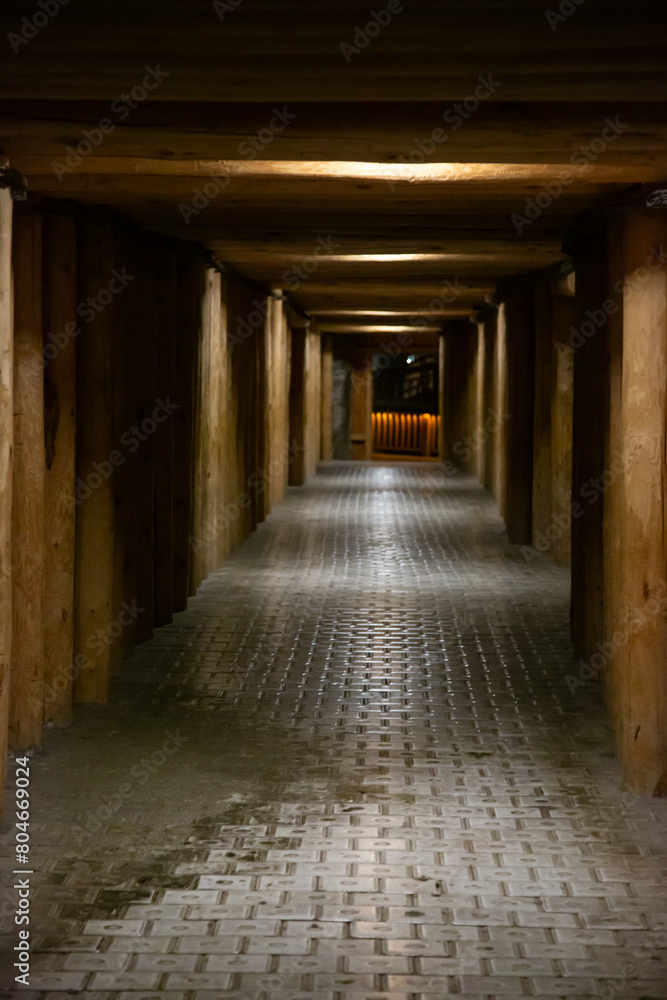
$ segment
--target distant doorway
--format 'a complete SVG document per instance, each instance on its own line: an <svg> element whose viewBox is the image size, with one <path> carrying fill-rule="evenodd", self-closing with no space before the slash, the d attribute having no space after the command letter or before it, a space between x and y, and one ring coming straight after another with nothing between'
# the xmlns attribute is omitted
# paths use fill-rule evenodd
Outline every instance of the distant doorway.
<svg viewBox="0 0 667 1000"><path fill-rule="evenodd" d="M438 394L438 358L435 353L404 353L392 358L383 353L373 356L373 400L372 404L373 458L377 460L390 458L394 460L438 460L440 424Z"/></svg>

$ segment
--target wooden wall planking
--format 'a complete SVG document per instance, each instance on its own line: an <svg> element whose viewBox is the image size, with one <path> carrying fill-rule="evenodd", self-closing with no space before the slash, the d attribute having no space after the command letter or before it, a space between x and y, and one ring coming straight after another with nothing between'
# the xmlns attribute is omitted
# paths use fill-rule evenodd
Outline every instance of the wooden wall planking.
<svg viewBox="0 0 667 1000"><path fill-rule="evenodd" d="M107 700L113 653L110 628L113 620L114 576L114 488L111 475L105 475L113 449L112 398L111 373L112 369L113 307L107 304L82 324L77 340L77 479L75 577L75 654L80 657L82 666L75 678L75 698L82 702L102 702ZM97 302L102 282L110 280L115 261L113 235L108 229L83 223L78 229L77 298L80 302L90 298Z"/></svg>
<svg viewBox="0 0 667 1000"><path fill-rule="evenodd" d="M0 188L0 563L0 799L5 785L9 718L12 628L12 555L11 534L12 512L13 397L13 352L14 346L12 288L12 227L13 205L9 188Z"/></svg>
<svg viewBox="0 0 667 1000"><path fill-rule="evenodd" d="M622 542L614 554L614 568L619 570L610 584L618 589L618 608L605 608L615 631L607 630L607 647L600 655L607 660L610 647L613 655L608 680L617 719L625 783L639 795L667 795L667 544L665 533L667 482L667 268L655 258L667 238L665 219L654 211L638 208L627 212L622 252L624 278L623 307L622 375L620 387L620 431L613 439L622 443L622 486L612 510Z"/></svg>
<svg viewBox="0 0 667 1000"><path fill-rule="evenodd" d="M321 348L321 395L320 424L321 434L320 457L322 461L329 461L333 459L333 344L332 337L322 337Z"/></svg>
<svg viewBox="0 0 667 1000"><path fill-rule="evenodd" d="M11 746L21 749L40 745L43 714L44 682L43 590L44 572L44 475L45 463L42 322L42 222L39 216L26 215L15 218L13 240L14 346L14 418L12 532L12 641L9 722L9 741Z"/></svg>
<svg viewBox="0 0 667 1000"><path fill-rule="evenodd" d="M76 228L74 220L52 215L43 220L43 296L45 439L44 517L45 549L43 605L44 649L44 721L67 727L71 721L74 643L75 507L74 501L76 464L76 338L69 334L76 328L77 289Z"/></svg>

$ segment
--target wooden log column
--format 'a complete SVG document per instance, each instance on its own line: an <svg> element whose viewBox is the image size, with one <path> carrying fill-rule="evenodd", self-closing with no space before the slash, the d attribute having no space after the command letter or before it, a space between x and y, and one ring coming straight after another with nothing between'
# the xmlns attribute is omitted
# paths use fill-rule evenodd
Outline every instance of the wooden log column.
<svg viewBox="0 0 667 1000"><path fill-rule="evenodd" d="M496 444L496 438L500 428L496 411L496 398L494 382L497 332L497 313L494 313L484 319L484 347L483 404L485 419L494 430L487 433L484 440L484 466L482 482L486 489L493 493L495 484Z"/></svg>
<svg viewBox="0 0 667 1000"><path fill-rule="evenodd" d="M0 188L0 805L5 784L9 717L12 626L11 522L12 518L13 388L13 321L11 264L12 252L12 219L13 207L9 188Z"/></svg>
<svg viewBox="0 0 667 1000"><path fill-rule="evenodd" d="M292 328L291 337L291 371L289 425L289 439L291 460L289 470L289 484L294 486L303 485L307 479L306 458L306 371L307 333L305 329Z"/></svg>
<svg viewBox="0 0 667 1000"><path fill-rule="evenodd" d="M507 404L509 416L506 428L506 468L504 517L510 542L521 545L530 545L532 540L534 393L535 389L534 296L532 288L513 293L505 303L506 326Z"/></svg>
<svg viewBox="0 0 667 1000"><path fill-rule="evenodd" d="M41 307L42 293L42 226L40 217L15 217L13 249L14 315L14 423L12 533L12 646L9 733L10 745L18 749L40 745L43 714L44 680L43 588L44 566L44 472L45 466L42 323Z"/></svg>
<svg viewBox="0 0 667 1000"><path fill-rule="evenodd" d="M73 335L77 325L76 250L76 226L74 220L58 216L45 218L43 225L43 295L45 435L44 529L45 533L44 595L44 721L67 727L71 721L74 645L75 506L72 502L75 489L76 379L76 339Z"/></svg>
<svg viewBox="0 0 667 1000"><path fill-rule="evenodd" d="M552 527L553 506L552 489L553 482L552 469L552 388L554 377L555 352L553 342L553 320L554 297L548 281L543 279L535 290L535 360L534 364L535 378L533 441L532 526L532 545L542 550L546 544L550 548L552 543L548 533L553 534Z"/></svg>
<svg viewBox="0 0 667 1000"><path fill-rule="evenodd" d="M369 461L372 457L373 434L372 427L373 380L372 361L372 352L366 349L352 351L351 393L350 426L351 458L355 460Z"/></svg>
<svg viewBox="0 0 667 1000"><path fill-rule="evenodd" d="M113 447L111 358L113 330L111 305L104 296L105 305L99 297L101 290L107 287L115 264L113 233L101 227L81 225L78 232L78 301L94 301L100 309L91 308L89 317L83 321L77 339L77 460L75 588L75 652L78 658L74 697L81 702L103 702L107 700L113 648L112 635L114 584L114 498L113 475L105 475Z"/></svg>
<svg viewBox="0 0 667 1000"><path fill-rule="evenodd" d="M321 439L320 456L322 461L329 461L333 459L333 346L332 337L322 337L321 350Z"/></svg>
<svg viewBox="0 0 667 1000"><path fill-rule="evenodd" d="M621 435L623 446L623 490L617 506L621 543L618 555L618 585L623 618L611 641L614 647L613 673L610 679L620 716L619 737L626 785L643 795L667 794L667 536L665 531L667 486L667 273L663 248L667 240L667 224L664 213L640 209L628 212L623 242L624 280L621 404Z"/></svg>
<svg viewBox="0 0 667 1000"><path fill-rule="evenodd" d="M573 351L568 342L570 328L574 317L574 300L557 294L553 301L553 318L552 327L553 349L551 397L551 503L552 523L557 529L551 543L551 551L556 562L561 565L569 565L571 556L572 486L573 358Z"/></svg>
<svg viewBox="0 0 667 1000"><path fill-rule="evenodd" d="M604 634L603 581L603 545L604 485L601 480L609 453L609 371L608 334L605 323L597 326L594 319L609 296L607 241L605 232L600 230L576 249L576 287L574 321L568 340L574 351L572 501L580 515L572 519L572 595L571 599L572 635L576 653L587 659L596 652L596 644Z"/></svg>

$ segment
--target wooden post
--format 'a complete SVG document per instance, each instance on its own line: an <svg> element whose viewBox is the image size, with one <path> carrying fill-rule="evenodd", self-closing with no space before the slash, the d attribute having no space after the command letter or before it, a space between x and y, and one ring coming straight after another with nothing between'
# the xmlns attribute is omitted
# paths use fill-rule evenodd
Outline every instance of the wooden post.
<svg viewBox="0 0 667 1000"><path fill-rule="evenodd" d="M439 461L444 464L447 460L447 445L445 436L448 432L447 422L448 418L446 391L447 380L446 375L448 359L447 348L447 339L445 333L441 331L438 338L438 385L440 428L438 444L438 453Z"/></svg>
<svg viewBox="0 0 667 1000"><path fill-rule="evenodd" d="M40 745L43 714L44 681L43 586L44 564L44 471L45 465L41 285L41 217L16 217L14 224L13 272L14 288L14 430L12 532L12 614L13 622L9 736L11 746L20 749Z"/></svg>
<svg viewBox="0 0 667 1000"><path fill-rule="evenodd" d="M173 603L173 538L172 534L174 493L174 432L176 412L172 414L160 414L161 421L154 434L155 446L155 550L154 555L155 577L155 627L171 622ZM156 383L156 399L167 406L181 406L174 392L175 370L175 320L177 313L175 301L177 266L175 251L169 246L160 251L157 279L158 295L155 305L159 320Z"/></svg>
<svg viewBox="0 0 667 1000"><path fill-rule="evenodd" d="M624 271L621 406L621 437L623 445L623 490L617 506L621 543L617 556L619 573L616 580L624 620L616 622L619 634L612 636L614 697L620 716L620 746L626 784L640 795L667 794L667 537L665 532L667 485L667 267L656 259L667 240L667 227L663 215L642 208L628 212L623 245Z"/></svg>
<svg viewBox="0 0 667 1000"><path fill-rule="evenodd" d="M551 548L556 563L569 566L571 558L572 482L572 428L573 406L573 353L567 341L574 314L572 300L557 296L554 300L553 332L554 346L551 398L551 475L552 521L556 529Z"/></svg>
<svg viewBox="0 0 667 1000"><path fill-rule="evenodd" d="M12 624L12 582L11 565L12 561L11 540L12 508L13 390L13 321L11 263L13 207L9 188L0 188L0 806L5 785L9 718Z"/></svg>
<svg viewBox="0 0 667 1000"><path fill-rule="evenodd" d="M77 470L76 515L75 650L80 666L75 681L75 698L81 702L103 702L107 700L112 658L113 637L112 633L114 584L114 499L113 474L106 475L111 453L114 449L111 402L112 304L107 304L82 322L77 341ZM100 305L99 293L110 281L114 264L113 236L108 230L83 224L78 231L78 301L92 300Z"/></svg>
<svg viewBox="0 0 667 1000"><path fill-rule="evenodd" d="M373 378L370 350L354 350L352 354L353 365L351 376L351 402L350 425L351 456L353 460L371 461L373 440L372 427Z"/></svg>
<svg viewBox="0 0 667 1000"><path fill-rule="evenodd" d="M483 324L478 324L476 333L475 362L473 385L473 421L474 429L473 434L475 445L473 468L474 474L480 482L484 482L485 472L485 447L484 443L486 434L485 428L486 420L484 409L485 341Z"/></svg>
<svg viewBox="0 0 667 1000"><path fill-rule="evenodd" d="M76 315L76 226L74 220L58 216L45 218L43 225L43 302L46 462L44 492L45 559L44 574L44 721L67 727L71 721L74 639L75 507L73 500L75 488L76 378L76 340L73 334L79 321Z"/></svg>
<svg viewBox="0 0 667 1000"><path fill-rule="evenodd" d="M608 297L608 265L606 233L598 232L577 250L576 265L575 321L567 339L574 350L572 502L581 506L581 514L572 520L572 636L576 653L587 660L596 650L596 644L604 634L603 581L603 530L604 488L601 481L609 451L608 438L609 412L609 359L605 323L598 328L589 314L596 315Z"/></svg>
<svg viewBox="0 0 667 1000"><path fill-rule="evenodd" d="M321 350L321 439L320 457L322 461L330 461L333 457L333 344L331 336L322 337Z"/></svg>
<svg viewBox="0 0 667 1000"><path fill-rule="evenodd" d="M552 525L553 510L552 489L553 480L552 469L552 388L554 381L555 352L553 342L553 322L554 298L548 281L544 280L538 284L535 295L535 359L534 363L535 379L534 402L532 508L532 544L542 548L546 541L550 548L552 543L547 531L553 536Z"/></svg>
<svg viewBox="0 0 667 1000"><path fill-rule="evenodd" d="M291 344L290 421L290 445L291 459L289 471L289 485L303 485L307 477L305 456L306 450L305 400L306 384L306 344L307 334L305 329L292 329Z"/></svg>
<svg viewBox="0 0 667 1000"><path fill-rule="evenodd" d="M507 394L509 418L506 435L506 469L504 517L510 542L521 545L530 545L532 540L534 390L535 391L534 299L532 290L526 289L512 294L505 305L507 348Z"/></svg>
<svg viewBox="0 0 667 1000"><path fill-rule="evenodd" d="M304 458L306 480L315 474L320 455L321 425L321 341L319 333L314 331L309 331L306 336L306 341L304 411L306 452Z"/></svg>
<svg viewBox="0 0 667 1000"><path fill-rule="evenodd" d="M489 492L494 493L496 452L496 437L499 431L495 408L496 404L494 380L496 348L497 314L493 313L484 320L484 373L483 377L484 419L489 422L488 426L497 430L485 433L484 444L484 469L483 484Z"/></svg>
<svg viewBox="0 0 667 1000"><path fill-rule="evenodd" d="M498 503L501 516L505 517L507 470L507 423L510 413L508 409L507 338L506 305L502 303L497 313L495 329L492 379L493 401L492 407L495 424L499 429L491 435L493 455L491 465L493 471L492 492Z"/></svg>

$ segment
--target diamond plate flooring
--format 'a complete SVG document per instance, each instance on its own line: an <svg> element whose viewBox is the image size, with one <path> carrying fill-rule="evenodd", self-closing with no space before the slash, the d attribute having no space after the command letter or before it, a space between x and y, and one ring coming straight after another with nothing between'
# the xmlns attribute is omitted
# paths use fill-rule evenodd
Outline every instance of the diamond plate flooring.
<svg viewBox="0 0 667 1000"><path fill-rule="evenodd" d="M507 542L492 499L471 478L443 476L436 465L330 463L305 488L293 489L264 525L202 587L187 609L125 663L110 705L79 707L71 729L46 731L43 751L32 759L32 968L29 986L8 986L4 997L112 1000L416 1000L538 997L667 998L667 802L624 795L596 684L572 685L579 673L568 644L568 573L541 557L528 561ZM16 942L15 896L10 888L2 906L7 958ZM2 841L8 855L8 815Z"/></svg>

